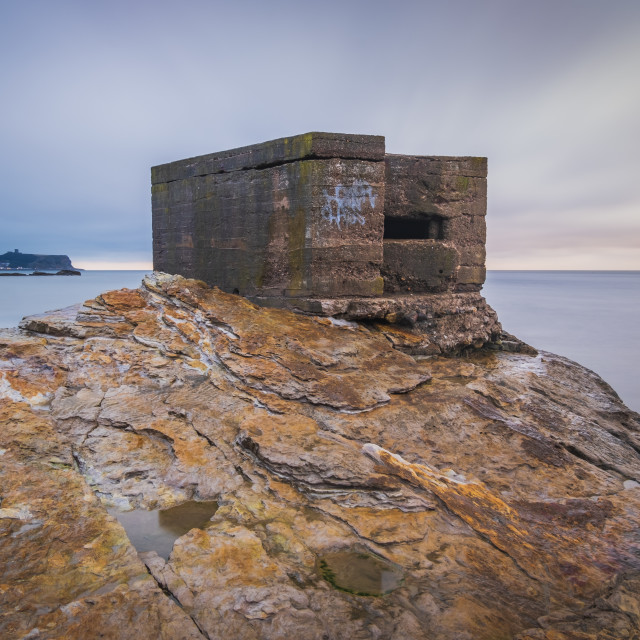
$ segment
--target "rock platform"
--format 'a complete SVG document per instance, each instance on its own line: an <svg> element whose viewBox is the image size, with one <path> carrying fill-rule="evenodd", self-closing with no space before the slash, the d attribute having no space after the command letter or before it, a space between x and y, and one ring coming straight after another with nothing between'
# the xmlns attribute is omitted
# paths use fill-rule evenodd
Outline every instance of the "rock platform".
<svg viewBox="0 0 640 640"><path fill-rule="evenodd" d="M152 275L138 289L107 292L74 308L23 320L20 329L0 330L0 630L1 638L280 639L581 640L639 638L640 607L640 416L626 408L612 389L594 373L556 354L478 349L457 357L411 354L402 325L365 324L260 307L242 298L178 276ZM190 500L216 500L219 506L209 525L178 537L168 561L153 553L138 554L109 508L168 508ZM378 595L358 595L327 569L327 559L350 556L388 566L396 581Z"/></svg>

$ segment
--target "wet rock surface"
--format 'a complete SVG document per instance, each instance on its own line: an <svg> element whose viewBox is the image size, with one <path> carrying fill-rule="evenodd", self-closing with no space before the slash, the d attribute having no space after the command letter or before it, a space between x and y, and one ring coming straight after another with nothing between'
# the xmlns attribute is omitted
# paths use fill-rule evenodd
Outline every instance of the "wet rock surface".
<svg viewBox="0 0 640 640"><path fill-rule="evenodd" d="M504 340L510 351L479 350L461 358L404 354L379 327L265 309L195 281L155 274L138 290L111 291L74 308L23 320L20 330L0 330L0 635L4 638L385 638L562 640L640 637L640 427L638 415L627 409L610 387L589 370L554 354L519 353L515 339ZM167 560L154 550L138 553L110 509L168 509L191 501L219 503L210 520L178 537ZM349 586L360 561L369 583L384 574L378 591Z"/></svg>

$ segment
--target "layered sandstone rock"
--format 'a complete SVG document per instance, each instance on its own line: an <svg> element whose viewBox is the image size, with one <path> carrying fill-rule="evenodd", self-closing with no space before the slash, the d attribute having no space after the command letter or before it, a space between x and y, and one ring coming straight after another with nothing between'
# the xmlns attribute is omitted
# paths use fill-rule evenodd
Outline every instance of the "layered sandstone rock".
<svg viewBox="0 0 640 640"><path fill-rule="evenodd" d="M640 620L640 420L597 375L557 355L471 349L464 357L420 356L420 324L362 324L266 309L193 280L155 274L140 289L108 292L78 307L22 321L21 330L0 331L0 635L4 638L387 638L556 640L637 637ZM179 537L167 562L153 552L139 555L108 508L165 508L193 500L217 500L219 507L209 525ZM343 576L352 561L383 574L378 595L364 595Z"/></svg>

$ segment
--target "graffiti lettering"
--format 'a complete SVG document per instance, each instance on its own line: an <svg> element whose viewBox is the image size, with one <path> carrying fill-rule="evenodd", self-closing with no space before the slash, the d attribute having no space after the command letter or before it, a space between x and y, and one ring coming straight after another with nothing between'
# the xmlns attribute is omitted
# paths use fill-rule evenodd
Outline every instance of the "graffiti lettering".
<svg viewBox="0 0 640 640"><path fill-rule="evenodd" d="M336 186L333 193L327 190L324 191L325 203L321 211L322 217L331 224L335 223L340 228L356 224L365 225L365 218L361 212L366 199L374 209L376 197L370 184L363 180L355 180L351 186L341 185Z"/></svg>

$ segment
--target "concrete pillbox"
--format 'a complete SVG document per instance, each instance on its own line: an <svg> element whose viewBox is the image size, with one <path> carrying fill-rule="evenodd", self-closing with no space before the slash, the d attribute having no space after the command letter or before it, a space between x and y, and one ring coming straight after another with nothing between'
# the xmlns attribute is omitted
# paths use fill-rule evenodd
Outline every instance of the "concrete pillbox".
<svg viewBox="0 0 640 640"><path fill-rule="evenodd" d="M384 284L381 277L385 163L383 137L320 133L302 135L161 165L152 169L154 269L201 279L228 291L250 296L373 296L382 294Z"/></svg>
<svg viewBox="0 0 640 640"><path fill-rule="evenodd" d="M316 308L303 300L354 298L479 291L484 281L487 158L465 157L386 155L384 137L316 132L173 162L152 168L154 269L200 279L229 292L239 293L265 304L289 306L288 299L299 309Z"/></svg>

